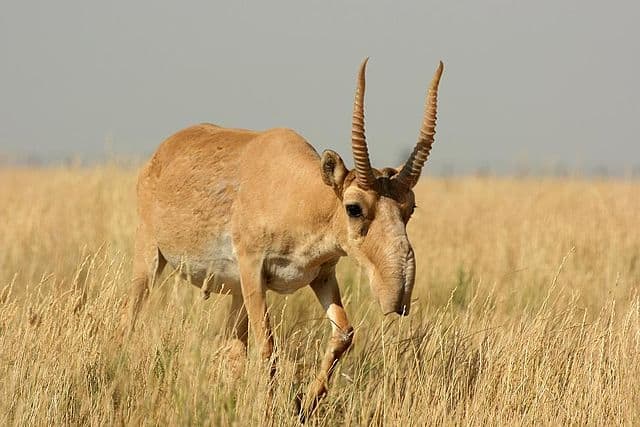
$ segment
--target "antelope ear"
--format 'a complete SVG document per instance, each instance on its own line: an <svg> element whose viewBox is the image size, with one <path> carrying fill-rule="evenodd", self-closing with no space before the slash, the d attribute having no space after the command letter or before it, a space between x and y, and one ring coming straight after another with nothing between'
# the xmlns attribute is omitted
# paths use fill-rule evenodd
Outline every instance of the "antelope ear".
<svg viewBox="0 0 640 427"><path fill-rule="evenodd" d="M342 188L344 180L348 172L341 157L335 152L331 150L325 150L321 156L321 173L323 181L326 185L331 186L339 197L342 195Z"/></svg>

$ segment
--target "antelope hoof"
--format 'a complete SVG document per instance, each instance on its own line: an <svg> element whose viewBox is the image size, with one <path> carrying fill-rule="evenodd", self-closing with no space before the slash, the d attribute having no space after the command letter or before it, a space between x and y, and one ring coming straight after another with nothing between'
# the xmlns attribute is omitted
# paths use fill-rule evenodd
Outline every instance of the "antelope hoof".
<svg viewBox="0 0 640 427"><path fill-rule="evenodd" d="M301 424L305 424L307 420L308 420L312 413L315 408L316 404L312 402L310 405L304 405L305 398L304 394L300 393L295 397L296 412L298 416L299 421Z"/></svg>
<svg viewBox="0 0 640 427"><path fill-rule="evenodd" d="M305 422L305 417L302 411L302 404L304 395L300 393L296 395L294 402L295 406L295 412L298 416L300 423L304 424Z"/></svg>
<svg viewBox="0 0 640 427"><path fill-rule="evenodd" d="M304 424L314 412L322 398L326 395L326 391L319 393L313 393L313 398L311 398L311 394L307 394L306 396L302 394L298 394L295 399L296 411L298 413L298 417L301 424Z"/></svg>

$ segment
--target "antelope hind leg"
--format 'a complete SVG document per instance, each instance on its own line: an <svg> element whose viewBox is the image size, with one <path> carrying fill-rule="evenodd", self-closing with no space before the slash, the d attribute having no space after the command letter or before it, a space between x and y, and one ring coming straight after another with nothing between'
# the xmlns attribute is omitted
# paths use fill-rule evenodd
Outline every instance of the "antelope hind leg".
<svg viewBox="0 0 640 427"><path fill-rule="evenodd" d="M145 226L141 224L137 230L136 235L135 248L133 264L132 287L130 293L129 334L133 332L141 308L156 280L166 265L166 261L153 241Z"/></svg>

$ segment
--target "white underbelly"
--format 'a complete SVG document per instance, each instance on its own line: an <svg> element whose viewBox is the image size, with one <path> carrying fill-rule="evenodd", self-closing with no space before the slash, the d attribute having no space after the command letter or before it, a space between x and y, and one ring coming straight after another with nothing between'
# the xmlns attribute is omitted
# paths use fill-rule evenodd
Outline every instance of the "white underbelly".
<svg viewBox="0 0 640 427"><path fill-rule="evenodd" d="M187 278L190 282L199 287L208 282L209 292L239 292L240 277L237 258L229 235L223 235L211 242L204 251L193 253L167 253L160 248L161 252L169 264Z"/></svg>
<svg viewBox="0 0 640 427"><path fill-rule="evenodd" d="M159 248L170 265L181 273L193 284L200 287L205 283L209 292L240 292L240 273L236 254L230 235L222 235L207 246L208 249L199 253L186 253L182 254L168 253ZM304 258L289 255L285 256L272 254L264 258L262 271L264 283L267 289L280 293L288 294L310 284L319 272L319 267L310 267Z"/></svg>
<svg viewBox="0 0 640 427"><path fill-rule="evenodd" d="M265 265L264 269L266 285L268 289L280 293L287 294L292 293L301 288L308 285L319 274L319 267L309 268L304 262L294 257L271 257L265 260Z"/></svg>

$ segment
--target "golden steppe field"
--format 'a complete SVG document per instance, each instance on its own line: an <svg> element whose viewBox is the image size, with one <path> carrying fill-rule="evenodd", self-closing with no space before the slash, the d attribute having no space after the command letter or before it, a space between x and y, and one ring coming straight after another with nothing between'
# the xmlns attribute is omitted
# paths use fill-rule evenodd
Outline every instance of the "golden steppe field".
<svg viewBox="0 0 640 427"><path fill-rule="evenodd" d="M418 262L413 311L407 318L382 317L359 268L347 259L339 263L339 277L346 307L356 331L354 346L337 367L327 398L307 423L311 425L640 425L640 182L621 180L465 177L424 179L416 188L417 210L408 228ZM239 378L230 372L223 333L228 298L216 296L204 301L199 290L168 271L156 285L132 336L125 334L135 218L134 169L112 165L87 168L0 169L0 425L297 425L293 399L312 380L331 327L309 289L290 296L269 295L279 361L272 400L267 399L268 373L253 346Z"/></svg>

